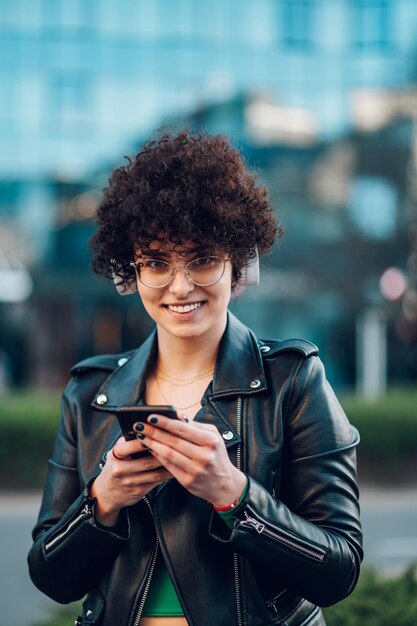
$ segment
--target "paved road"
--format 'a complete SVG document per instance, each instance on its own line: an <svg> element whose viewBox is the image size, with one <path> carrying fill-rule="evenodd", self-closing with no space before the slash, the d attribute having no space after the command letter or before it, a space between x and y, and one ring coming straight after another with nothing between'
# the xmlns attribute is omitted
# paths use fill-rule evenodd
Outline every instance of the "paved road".
<svg viewBox="0 0 417 626"><path fill-rule="evenodd" d="M400 573L407 565L413 562L417 563L417 488L386 491L375 489L361 489L362 520L364 535L365 564L371 565L380 571L390 574Z"/></svg>
<svg viewBox="0 0 417 626"><path fill-rule="evenodd" d="M32 494L27 496L0 496L0 626L31 626L52 613L56 605L35 589L28 578L26 562L26 555L31 544L30 532L36 518L40 497ZM362 517L364 529L365 557L366 563L388 573L400 572L409 563L417 560L417 488L405 490L385 491L374 489L362 489Z"/></svg>

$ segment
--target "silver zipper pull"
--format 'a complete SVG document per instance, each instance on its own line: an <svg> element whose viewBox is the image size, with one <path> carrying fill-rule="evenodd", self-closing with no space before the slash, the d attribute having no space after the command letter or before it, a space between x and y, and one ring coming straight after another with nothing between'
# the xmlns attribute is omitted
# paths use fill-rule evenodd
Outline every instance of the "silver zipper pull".
<svg viewBox="0 0 417 626"><path fill-rule="evenodd" d="M275 600L270 600L266 603L268 608L272 608L276 614L277 613L278 613L277 605L277 601L274 599Z"/></svg>
<svg viewBox="0 0 417 626"><path fill-rule="evenodd" d="M88 503L86 503L80 513L85 515L89 514L88 515L92 513L92 508L90 504Z"/></svg>
<svg viewBox="0 0 417 626"><path fill-rule="evenodd" d="M264 531L265 527L265 525L264 524L249 516L247 512L245 510L244 514L246 519L246 523L247 523L256 529L256 531L260 534Z"/></svg>

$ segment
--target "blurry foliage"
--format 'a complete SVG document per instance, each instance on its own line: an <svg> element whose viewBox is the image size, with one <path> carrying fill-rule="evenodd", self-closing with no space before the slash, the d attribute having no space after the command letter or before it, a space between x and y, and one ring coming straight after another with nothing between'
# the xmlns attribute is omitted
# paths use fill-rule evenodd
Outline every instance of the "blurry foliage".
<svg viewBox="0 0 417 626"><path fill-rule="evenodd" d="M345 600L323 611L327 626L415 626L417 619L417 565L409 567L401 576L393 578L382 578L372 569L363 569L358 585L352 594Z"/></svg>
<svg viewBox="0 0 417 626"><path fill-rule="evenodd" d="M72 603L64 607L60 607L54 615L48 619L43 620L31 625L32 626L71 626L75 621L78 615L81 615L81 602Z"/></svg>
<svg viewBox="0 0 417 626"><path fill-rule="evenodd" d="M342 404L350 420L359 429L361 436L361 442L358 448L358 468L360 482L379 482L397 484L416 480L417 472L417 460L415 452L417 448L417 389L391 390L380 400L369 402L352 395L342 398ZM45 477L47 461L51 454L60 408L59 395L54 392L49 393L29 391L21 391L2 395L0 405L0 488L7 489L21 488L25 489L40 488Z"/></svg>
<svg viewBox="0 0 417 626"><path fill-rule="evenodd" d="M25 488L38 488L43 484L46 474L47 460L51 455L60 408L60 396L54 392L19 391L0 396L0 487L4 489Z"/></svg>
<svg viewBox="0 0 417 626"><path fill-rule="evenodd" d="M341 399L342 405L352 424L358 428L361 437L361 441L358 447L358 468L359 480L370 482L374 481L395 484L416 481L417 473L417 388L391 390L379 400L367 401L356 396L350 396Z"/></svg>

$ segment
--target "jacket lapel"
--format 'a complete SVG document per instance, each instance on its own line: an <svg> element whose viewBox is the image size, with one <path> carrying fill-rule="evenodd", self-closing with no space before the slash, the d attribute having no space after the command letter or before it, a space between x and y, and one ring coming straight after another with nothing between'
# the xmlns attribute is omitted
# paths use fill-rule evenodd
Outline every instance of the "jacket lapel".
<svg viewBox="0 0 417 626"><path fill-rule="evenodd" d="M213 381L213 399L223 398L234 395L250 395L264 391L267 387L261 355L256 338L252 331L238 320L234 315L228 312L228 323L220 344Z"/></svg>
<svg viewBox="0 0 417 626"><path fill-rule="evenodd" d="M215 424L225 441L226 447L231 447L241 442L241 438L236 429L237 400L239 396L248 396L267 390L267 384L260 351L255 335L233 315L229 311L227 326L220 345L212 384L208 388L204 397L205 405L195 418L199 421Z"/></svg>
<svg viewBox="0 0 417 626"><path fill-rule="evenodd" d="M155 329L145 342L133 354L123 365L114 370L101 386L97 392L91 404L92 408L99 410L114 412L119 406L128 405L128 406L137 404L144 391L147 373L152 365L156 351L156 333Z"/></svg>

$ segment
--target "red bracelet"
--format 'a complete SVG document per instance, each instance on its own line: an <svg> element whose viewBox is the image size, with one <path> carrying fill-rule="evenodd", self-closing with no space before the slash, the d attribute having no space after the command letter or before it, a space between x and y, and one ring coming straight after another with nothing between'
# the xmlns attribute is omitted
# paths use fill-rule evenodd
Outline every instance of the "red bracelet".
<svg viewBox="0 0 417 626"><path fill-rule="evenodd" d="M225 512L234 508L235 508L240 499L240 497L236 499L232 502L232 503L226 506L222 507L218 507L214 505L213 506L213 507L216 511Z"/></svg>

